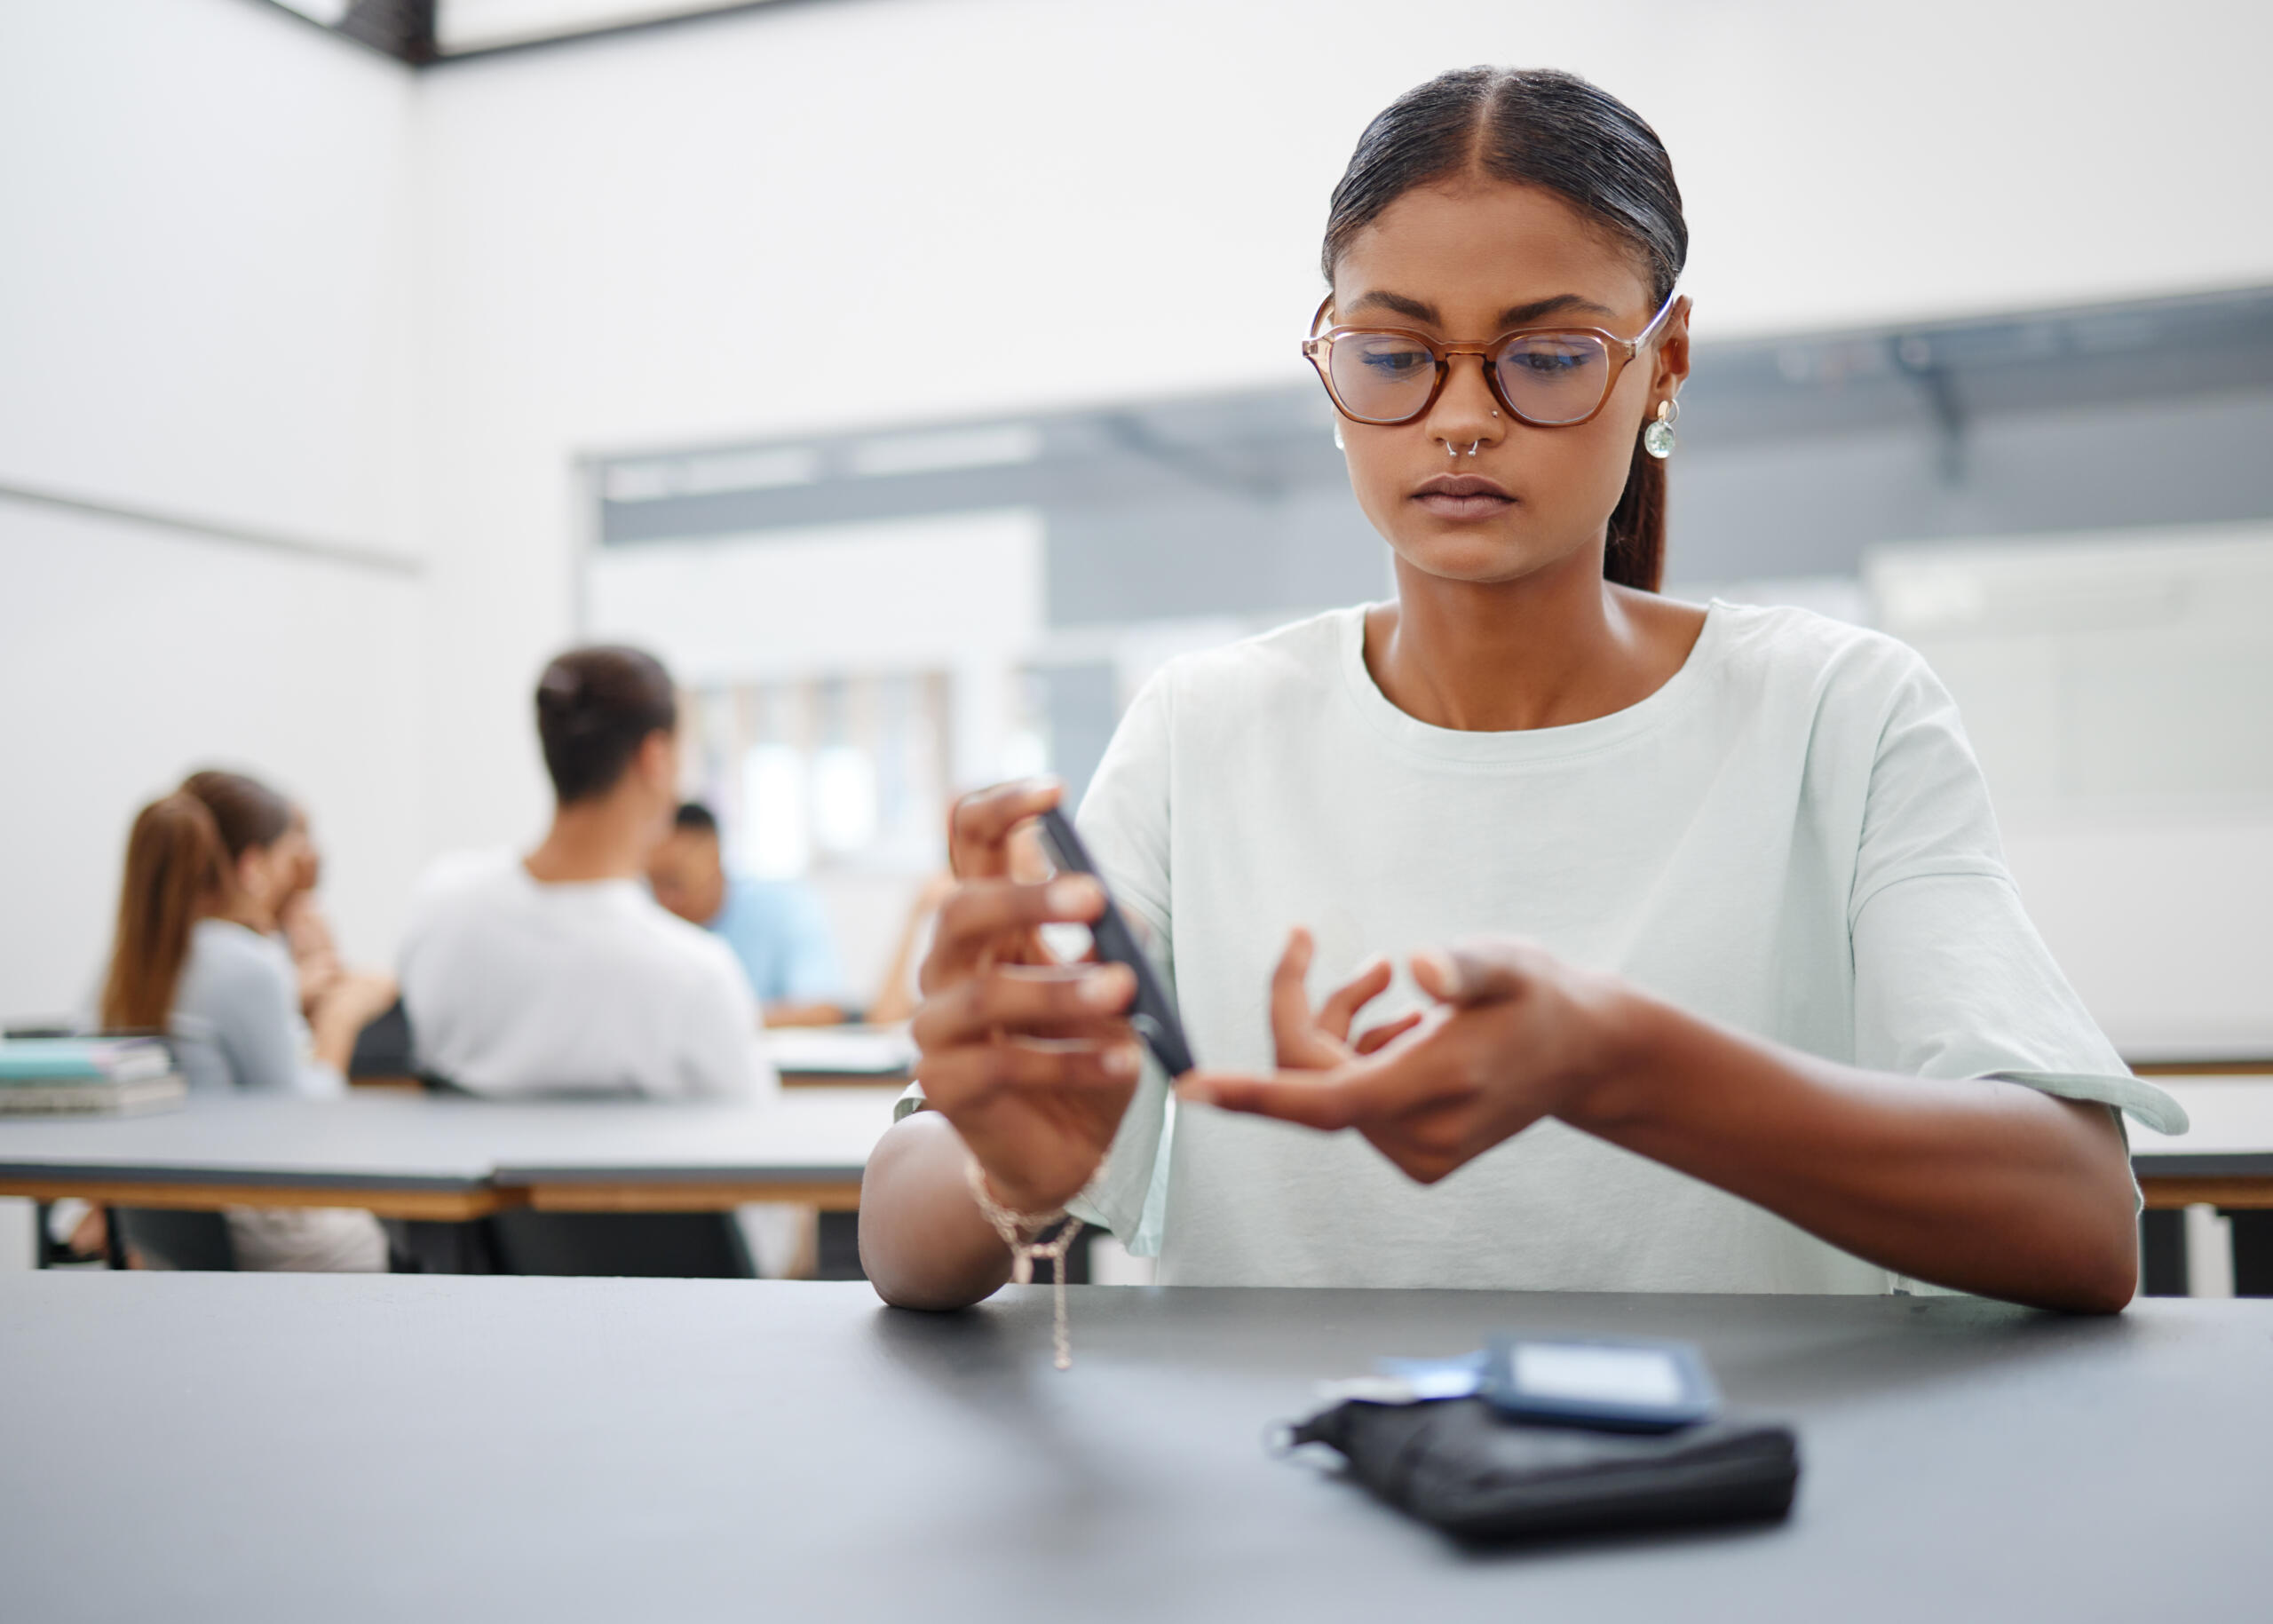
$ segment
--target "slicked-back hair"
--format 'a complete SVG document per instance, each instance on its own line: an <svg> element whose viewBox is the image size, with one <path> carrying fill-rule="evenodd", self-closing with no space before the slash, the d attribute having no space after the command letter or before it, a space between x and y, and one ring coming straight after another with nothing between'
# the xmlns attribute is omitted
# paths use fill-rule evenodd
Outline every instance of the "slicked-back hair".
<svg viewBox="0 0 2273 1624"><path fill-rule="evenodd" d="M656 732L675 732L677 717L676 693L669 672L651 654L626 646L602 646L573 649L555 658L545 669L535 695L537 726L546 766L559 803L566 805L603 796L616 786L644 741Z"/></svg>
<svg viewBox="0 0 2273 1624"><path fill-rule="evenodd" d="M1634 251L1651 288L1653 311L1670 296L1685 262L1689 237L1669 156L1653 130L1625 104L1580 77L1556 70L1477 67L1446 72L1401 96L1368 124L1331 197L1320 265L1328 283L1350 242L1404 194L1467 175L1540 187L1563 198ZM1610 519L1604 574L1620 584L1655 591L1664 574L1666 487L1664 463L1643 451L1637 437L1625 493Z"/></svg>

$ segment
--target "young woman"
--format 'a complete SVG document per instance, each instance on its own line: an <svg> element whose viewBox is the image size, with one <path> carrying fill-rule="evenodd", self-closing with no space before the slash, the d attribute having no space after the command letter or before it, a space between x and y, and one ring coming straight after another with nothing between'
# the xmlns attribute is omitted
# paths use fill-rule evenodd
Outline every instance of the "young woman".
<svg viewBox="0 0 2273 1624"><path fill-rule="evenodd" d="M202 772L140 812L130 834L115 938L99 1011L106 1030L167 1030L193 1091L239 1089L329 1097L345 1090L344 1068L360 1027L393 1001L392 984L384 977L342 976L320 1001L313 1025L302 1018L293 962L273 934L275 906L296 883L300 858L287 838L291 819L286 802L256 780L233 773ZM253 1269L379 1270L387 1266L384 1237L374 1217L360 1210L234 1209L227 1215L242 1266Z"/></svg>
<svg viewBox="0 0 2273 1624"><path fill-rule="evenodd" d="M249 1050L241 1036L226 1055L229 1081L236 1087L270 1091L335 1092L363 1026L393 1003L394 982L385 973L345 970L332 955L320 977L310 979L288 934L288 910L305 900L320 863L305 813L270 788L245 774L205 769L189 775L181 788L209 811L224 854L226 905L195 933L204 959L222 965L261 965L261 979L280 956L291 973L295 1008L305 1011L307 1039L286 1054L271 1049ZM193 1016L205 998L202 977L186 982ZM303 1047L314 1063L313 1068L298 1063Z"/></svg>
<svg viewBox="0 0 2273 1624"><path fill-rule="evenodd" d="M1795 611L1660 598L1665 468L1690 353L1684 226L1668 157L1649 126L1612 97L1565 74L1476 69L1448 74L1403 97L1368 127L1332 200L1323 258L1330 289L1305 348L1334 403L1355 495L1394 552L1398 597L1173 664L1136 699L1081 808L1082 828L1116 896L1150 927L1204 1066L1169 1095L1131 1044L1125 970L1053 962L1037 928L1097 914L1094 884L1012 880L1012 839L1056 790L1010 786L960 805L953 841L962 888L944 909L915 1025L928 1106L894 1126L871 1161L861 1237L869 1273L891 1303L952 1307L991 1293L1010 1267L1002 1234L1069 1204L1159 1257L1163 1282L1818 1292L1889 1291L1911 1279L2073 1311L2119 1310L2135 1282L2135 1195L2115 1106L2175 1131L2175 1105L2127 1075L2031 929L2002 861L1984 788L1947 695L1916 654L1885 638Z"/></svg>

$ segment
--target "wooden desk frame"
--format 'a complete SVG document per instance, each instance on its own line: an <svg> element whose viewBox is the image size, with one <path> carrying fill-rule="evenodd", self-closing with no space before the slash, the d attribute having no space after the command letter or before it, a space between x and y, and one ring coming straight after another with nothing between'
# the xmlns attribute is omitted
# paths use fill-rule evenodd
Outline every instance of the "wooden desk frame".
<svg viewBox="0 0 2273 1624"><path fill-rule="evenodd" d="M178 1210L216 1211L232 1208L347 1208L368 1210L380 1217L455 1222L482 1217L508 1208L528 1205L523 1191L487 1184L468 1187L431 1188L390 1184L366 1185L229 1182L226 1175L214 1182L64 1175L48 1177L0 1176L0 1194L49 1202L72 1196L99 1204Z"/></svg>
<svg viewBox="0 0 2273 1624"><path fill-rule="evenodd" d="M2158 1176L2141 1174L2139 1182L2148 1210L2170 1210L2201 1203L2234 1209L2273 1209L2273 1175L2190 1176Z"/></svg>
<svg viewBox="0 0 2273 1624"><path fill-rule="evenodd" d="M443 1188L375 1184L248 1182L220 1174L214 1181L63 1175L38 1177L0 1175L0 1195L50 1202L70 1196L99 1204L177 1210L217 1211L233 1208L348 1208L368 1210L383 1218L465 1222L515 1208L555 1212L645 1213L720 1211L748 1204L770 1203L812 1206L825 1211L858 1211L860 1190L859 1176L751 1180L722 1178L676 1180L637 1179L553 1180Z"/></svg>

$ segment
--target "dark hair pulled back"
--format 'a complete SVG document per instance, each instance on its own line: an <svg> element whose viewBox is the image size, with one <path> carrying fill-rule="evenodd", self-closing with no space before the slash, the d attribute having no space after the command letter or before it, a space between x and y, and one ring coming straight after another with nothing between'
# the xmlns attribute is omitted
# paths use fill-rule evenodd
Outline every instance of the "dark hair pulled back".
<svg viewBox="0 0 2273 1624"><path fill-rule="evenodd" d="M1353 239L1405 193L1469 173L1549 190L1572 204L1637 253L1651 282L1653 308L1669 297L1684 264L1689 238L1668 154L1651 128L1622 102L1578 76L1558 71L1477 67L1447 72L1399 97L1367 125L1332 197L1320 264L1327 281ZM1661 581L1664 558L1665 469L1642 449L1637 435L1628 484L1609 523L1604 574L1614 582L1654 592Z"/></svg>
<svg viewBox="0 0 2273 1624"><path fill-rule="evenodd" d="M247 851L266 849L284 836L291 825L291 804L273 788L247 774L206 768L189 774L179 788L201 803L209 812L228 860L233 863Z"/></svg>
<svg viewBox="0 0 2273 1624"><path fill-rule="evenodd" d="M652 656L634 647L606 646L573 649L555 658L543 672L535 693L536 721L545 763L559 803L566 804L606 794L620 780L643 741L654 733L675 731L677 718L676 694L669 672Z"/></svg>

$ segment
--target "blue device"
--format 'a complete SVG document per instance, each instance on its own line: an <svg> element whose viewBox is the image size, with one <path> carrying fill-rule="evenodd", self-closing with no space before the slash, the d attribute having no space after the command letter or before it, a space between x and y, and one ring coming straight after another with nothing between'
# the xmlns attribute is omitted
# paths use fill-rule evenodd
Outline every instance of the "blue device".
<svg viewBox="0 0 2273 1624"><path fill-rule="evenodd" d="M1572 1339L1510 1335L1492 1339L1485 1351L1477 1390L1503 1414L1520 1421L1637 1432L1666 1432L1708 1420L1719 1410L1719 1394L1698 1351L1687 1343L1628 1339Z"/></svg>

